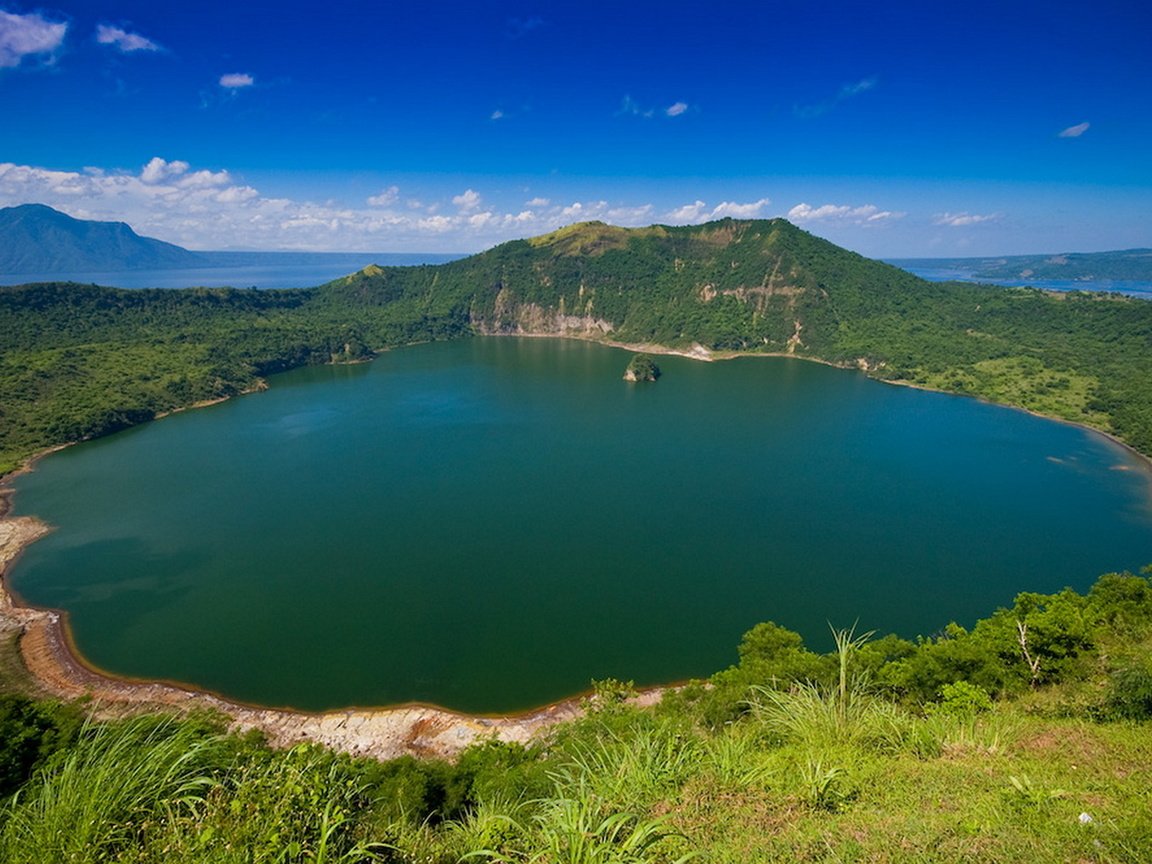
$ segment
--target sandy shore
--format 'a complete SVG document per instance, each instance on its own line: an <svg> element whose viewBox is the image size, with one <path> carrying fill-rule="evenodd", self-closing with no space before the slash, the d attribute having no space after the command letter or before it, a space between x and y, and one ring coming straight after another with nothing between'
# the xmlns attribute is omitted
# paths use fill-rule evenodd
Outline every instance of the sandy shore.
<svg viewBox="0 0 1152 864"><path fill-rule="evenodd" d="M19 606L4 586L0 587L0 632L20 632L19 653L34 688L40 695L64 699L90 698L98 716L114 716L135 711L170 710L211 710L229 717L236 731L259 729L274 746L288 746L309 740L349 754L388 760L406 754L449 758L479 739L494 737L504 741L525 742L555 724L578 717L583 711L579 697L558 703L522 715L491 717L464 715L429 706L412 705L383 709L362 709L311 713L253 707L234 703L211 694L166 684L121 680L98 673L79 662L68 641L66 624L61 613ZM4 575L26 546L48 533L50 527L32 517L0 518L0 575ZM637 699L644 704L658 701L660 691L649 691Z"/></svg>
<svg viewBox="0 0 1152 864"><path fill-rule="evenodd" d="M379 709L355 709L314 713L262 708L235 703L209 693L170 684L117 679L85 666L73 651L63 613L24 607L14 602L3 578L24 548L50 531L49 526L31 517L9 517L11 489L0 487L0 635L19 632L19 659L27 673L30 688L44 696L66 699L90 698L98 715L113 716L134 711L167 710L211 710L229 717L236 731L261 730L276 747L310 740L349 754L386 759L406 755L451 757L478 739L493 737L506 741L526 742L547 728L582 715L582 700L577 697L519 715L490 717L459 714L433 706L409 705ZM684 350L650 343L625 343L574 334L516 334L512 336L546 338L571 338L649 354L677 355L704 361L749 357L785 357L837 367L867 369L788 353L714 352L696 343ZM1152 460L1109 433L1072 420L1036 414L1041 417L1077 426L1107 437L1150 467ZM640 705L658 702L664 689L654 688L636 697ZM906 381L886 381L881 382L932 390ZM1003 406L1034 413L1017 406Z"/></svg>

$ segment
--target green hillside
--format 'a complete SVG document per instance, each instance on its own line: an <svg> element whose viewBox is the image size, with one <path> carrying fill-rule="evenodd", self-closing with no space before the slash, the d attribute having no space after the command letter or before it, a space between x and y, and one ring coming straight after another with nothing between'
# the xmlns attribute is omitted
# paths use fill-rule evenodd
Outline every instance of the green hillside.
<svg viewBox="0 0 1152 864"><path fill-rule="evenodd" d="M1152 453L1152 304L1116 295L1047 292L924 281L904 271L849 252L778 220L714 222L703 226L626 229L586 222L531 240L512 241L471 257L436 266L370 268L316 288L296 291L205 289L132 291L47 283L0 290L0 471L7 471L44 447L108 432L178 407L255 388L270 373L310 363L363 359L391 346L478 334L548 334L672 348L701 346L709 351L790 354L863 369L875 377L974 395L1082 423L1114 434L1145 453Z"/></svg>
<svg viewBox="0 0 1152 864"><path fill-rule="evenodd" d="M102 723L81 721L83 706L32 701L14 691L20 682L0 675L0 862L119 862L123 864L240 864L246 862L380 864L670 864L695 860L724 864L756 862L1140 862L1152 857L1152 734L1152 582L1147 575L1103 575L1088 593L1023 594L967 631L955 625L917 643L838 630L835 652L812 653L798 635L769 622L746 633L731 668L672 692L649 709L635 706L628 683L599 681L584 717L549 729L527 745L482 739L451 761L407 756L384 762L334 753L311 743L273 751L256 735L224 735L221 721L207 717L141 716Z"/></svg>

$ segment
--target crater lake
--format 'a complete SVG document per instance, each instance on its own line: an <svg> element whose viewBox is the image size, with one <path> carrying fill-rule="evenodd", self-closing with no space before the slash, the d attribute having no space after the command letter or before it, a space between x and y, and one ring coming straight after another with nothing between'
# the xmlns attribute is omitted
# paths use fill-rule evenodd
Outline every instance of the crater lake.
<svg viewBox="0 0 1152 864"><path fill-rule="evenodd" d="M1102 571L1137 568L1152 561L1152 483L1146 462L1099 434L975 400L877 383L860 373L787 358L746 358L710 363L663 355L658 384L622 381L631 352L577 341L489 337L387 351L371 364L309 368L273 377L268 391L170 417L52 454L16 481L15 512L39 516L57 529L28 549L10 575L13 591L29 604L67 610L76 647L90 664L116 675L183 682L249 703L315 710L421 701L473 712L513 712L572 695L607 676L648 685L707 675L734 662L741 634L765 619L801 632L815 650L830 649L829 625L912 637L988 615L1020 592L1087 588Z"/></svg>

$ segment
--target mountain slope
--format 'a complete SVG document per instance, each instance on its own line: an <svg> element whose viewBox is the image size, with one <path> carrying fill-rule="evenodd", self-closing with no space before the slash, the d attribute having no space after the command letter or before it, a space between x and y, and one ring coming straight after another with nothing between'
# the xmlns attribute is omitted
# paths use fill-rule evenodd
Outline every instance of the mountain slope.
<svg viewBox="0 0 1152 864"><path fill-rule="evenodd" d="M138 235L126 223L79 220L41 204L28 204L0 209L0 273L49 273L73 271L94 271L107 272L136 269L154 269L197 266L201 260L196 253L175 245Z"/></svg>
<svg viewBox="0 0 1152 864"><path fill-rule="evenodd" d="M750 352L798 356L861 369L871 376L984 398L1088 425L1116 435L1145 453L1152 453L1152 303L1111 294L1010 289L967 283L931 283L886 264L863 258L777 219L626 229L595 223L577 224L541 237L505 243L483 253L441 265L370 268L315 288L284 292L189 289L132 291L51 283L0 289L0 473L46 446L99 435L177 407L259 386L260 376L305 364L360 359L391 346L486 333L567 336L708 355Z"/></svg>

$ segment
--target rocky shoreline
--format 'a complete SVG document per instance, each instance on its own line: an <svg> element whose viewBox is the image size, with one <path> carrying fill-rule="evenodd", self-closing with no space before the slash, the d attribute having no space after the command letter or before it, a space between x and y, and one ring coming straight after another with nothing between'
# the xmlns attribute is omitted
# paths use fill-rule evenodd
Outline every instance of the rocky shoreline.
<svg viewBox="0 0 1152 864"><path fill-rule="evenodd" d="M555 703L522 715L488 717L460 714L432 706L410 705L379 709L354 709L313 713L241 705L208 693L167 684L117 679L88 668L77 658L68 640L66 623L59 612L16 605L5 586L0 586L0 633L18 633L19 657L38 695L66 700L89 698L97 716L110 717L141 711L174 710L189 712L203 709L227 716L234 731L260 730L273 746L287 747L308 740L351 755L387 759L405 755L451 758L472 743L487 738L524 743L555 724L578 717L584 712L580 698ZM51 531L49 526L31 517L6 518L0 513L0 577L4 576L25 547ZM657 702L660 690L640 695L640 702Z"/></svg>

